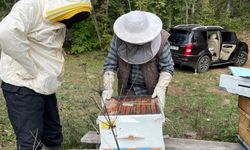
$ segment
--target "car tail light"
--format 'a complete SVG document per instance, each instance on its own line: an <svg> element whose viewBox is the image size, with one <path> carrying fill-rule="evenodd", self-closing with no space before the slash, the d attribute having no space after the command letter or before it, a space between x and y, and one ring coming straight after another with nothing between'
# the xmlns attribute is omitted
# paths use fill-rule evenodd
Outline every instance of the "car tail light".
<svg viewBox="0 0 250 150"><path fill-rule="evenodd" d="M185 50L184 55L191 55L192 49L192 43L189 43L185 46Z"/></svg>

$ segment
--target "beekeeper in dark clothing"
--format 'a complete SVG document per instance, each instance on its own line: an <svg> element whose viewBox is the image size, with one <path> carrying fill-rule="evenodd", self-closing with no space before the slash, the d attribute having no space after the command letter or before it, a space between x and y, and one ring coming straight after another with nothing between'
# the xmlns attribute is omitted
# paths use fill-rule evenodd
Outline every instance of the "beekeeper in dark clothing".
<svg viewBox="0 0 250 150"><path fill-rule="evenodd" d="M103 78L104 84L104 90L102 94L103 101L107 101L113 96L113 85L115 73L117 73L118 81L118 94L122 96L131 95L135 95L139 96L146 95L152 95L152 98L158 97L162 111L165 103L165 96L166 90L172 78L174 67L173 69L174 64L170 52L170 46L167 40L169 34L164 30L162 28L162 20L157 16L149 12L139 11L132 11L119 17L114 24L114 32L115 34L112 39L108 55L105 61Z"/></svg>
<svg viewBox="0 0 250 150"><path fill-rule="evenodd" d="M92 8L90 0L19 0L14 6L11 11L0 23L0 47L1 51L0 70L0 75L2 82L2 88L8 111L8 115L14 130L16 136L17 146L17 150L32 150L44 148L54 150L59 149L63 139L62 134L62 129L59 118L57 103L55 92L61 84L63 79L64 57L64 53L62 46L64 41L66 28L70 28L75 23L83 20L89 16Z"/></svg>

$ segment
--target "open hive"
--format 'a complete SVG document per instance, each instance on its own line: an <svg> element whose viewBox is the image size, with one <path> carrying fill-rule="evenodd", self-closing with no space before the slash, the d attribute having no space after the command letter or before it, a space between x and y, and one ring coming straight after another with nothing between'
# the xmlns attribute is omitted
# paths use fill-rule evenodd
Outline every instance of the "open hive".
<svg viewBox="0 0 250 150"><path fill-rule="evenodd" d="M164 150L165 148L162 131L162 127L163 117L159 108L158 103L158 99L152 99L151 96L144 96L142 97L125 97L113 98L110 100L105 102L105 106L99 115L98 120L100 132L100 136L101 142L100 149L103 150L118 149L117 142L120 149L151 149Z"/></svg>
<svg viewBox="0 0 250 150"><path fill-rule="evenodd" d="M115 98L111 98L111 100L105 102L105 106L102 111L101 114L104 115L108 113L110 115L134 115L153 114L159 114L160 112L157 102L158 102L157 98L152 99L150 96L144 96L142 97L125 97Z"/></svg>

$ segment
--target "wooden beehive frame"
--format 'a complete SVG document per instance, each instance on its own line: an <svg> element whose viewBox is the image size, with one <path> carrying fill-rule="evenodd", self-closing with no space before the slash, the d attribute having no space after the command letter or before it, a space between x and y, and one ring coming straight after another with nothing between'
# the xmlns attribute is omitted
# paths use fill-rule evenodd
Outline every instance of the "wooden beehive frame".
<svg viewBox="0 0 250 150"><path fill-rule="evenodd" d="M106 113L106 109L103 109L101 112L102 115L107 113L108 112L109 115L136 115L155 114L159 114L160 112L160 110L158 104L158 100L157 98L153 99L149 96L136 97L134 96L130 96L128 97L121 97L117 98L115 97L110 100L105 102L105 105L107 109L107 111Z"/></svg>

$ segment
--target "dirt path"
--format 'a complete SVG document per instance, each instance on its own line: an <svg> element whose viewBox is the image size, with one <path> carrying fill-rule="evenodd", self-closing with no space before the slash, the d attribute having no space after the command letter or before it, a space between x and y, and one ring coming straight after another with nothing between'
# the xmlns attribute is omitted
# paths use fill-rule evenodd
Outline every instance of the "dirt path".
<svg viewBox="0 0 250 150"><path fill-rule="evenodd" d="M249 68L250 68L250 51L248 54L248 62L243 66ZM249 42L248 46L250 44Z"/></svg>
<svg viewBox="0 0 250 150"><path fill-rule="evenodd" d="M243 33L242 37L243 41L247 43L248 45L248 47L249 49L250 50L250 36L250 32L246 33ZM249 51L248 56L248 62L243 66L249 68L250 68L250 52Z"/></svg>

